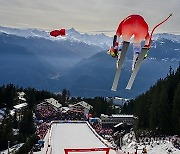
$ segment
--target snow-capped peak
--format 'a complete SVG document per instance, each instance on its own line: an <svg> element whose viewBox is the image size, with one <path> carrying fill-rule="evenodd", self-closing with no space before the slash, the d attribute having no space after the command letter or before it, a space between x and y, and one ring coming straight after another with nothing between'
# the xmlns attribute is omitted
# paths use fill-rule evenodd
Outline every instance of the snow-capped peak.
<svg viewBox="0 0 180 154"><path fill-rule="evenodd" d="M73 28L67 30L68 32L68 34L79 34L77 35L81 34Z"/></svg>
<svg viewBox="0 0 180 154"><path fill-rule="evenodd" d="M103 48L107 48L111 44L112 40L113 39L109 37L104 35L105 34L100 34L90 35L86 33L80 33L73 28L69 29L66 30L66 37L55 37L57 38L52 37L49 35L49 31L40 30L36 29L28 29L16 28L4 27L0 26L0 33L4 33L18 36L27 38L30 37L36 37L48 39L55 41L68 40L72 42L80 42L85 43L89 45L95 45Z"/></svg>
<svg viewBox="0 0 180 154"><path fill-rule="evenodd" d="M34 29L30 29L29 27L29 29L15 28L4 27L0 26L0 32L3 33L14 35L28 38L29 37L39 37L48 38L49 36L48 32L46 31Z"/></svg>
<svg viewBox="0 0 180 154"><path fill-rule="evenodd" d="M159 40L164 39L170 40L174 42L180 43L180 35L165 33L160 33L162 34L157 34L153 35L153 40L155 41Z"/></svg>
<svg viewBox="0 0 180 154"><path fill-rule="evenodd" d="M72 40L85 43L90 45L94 45L99 46L103 48L105 48L109 47L112 41L112 38L107 36L103 34L96 34L92 35L85 33L80 33L73 28L72 28L68 30L67 29L67 34L66 38L70 40Z"/></svg>

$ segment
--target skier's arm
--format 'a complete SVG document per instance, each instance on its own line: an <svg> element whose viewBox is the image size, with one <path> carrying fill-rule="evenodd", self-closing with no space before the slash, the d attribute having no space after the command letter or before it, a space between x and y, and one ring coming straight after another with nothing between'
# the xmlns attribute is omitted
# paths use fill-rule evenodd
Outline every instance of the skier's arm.
<svg viewBox="0 0 180 154"><path fill-rule="evenodd" d="M116 35L114 35L113 43L113 47L114 47L118 48L119 40L120 37L122 33L122 26L123 20L119 25L116 31Z"/></svg>

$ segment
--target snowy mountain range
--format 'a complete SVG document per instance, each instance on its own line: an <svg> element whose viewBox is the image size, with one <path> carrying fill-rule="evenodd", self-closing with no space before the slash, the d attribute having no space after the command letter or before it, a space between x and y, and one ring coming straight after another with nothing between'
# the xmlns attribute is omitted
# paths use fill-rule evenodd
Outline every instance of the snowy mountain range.
<svg viewBox="0 0 180 154"><path fill-rule="evenodd" d="M87 34L81 34L73 28L68 30L66 37L62 37L54 38L50 36L48 31L33 29L23 29L3 27L0 26L0 70L1 74L0 79L0 84L13 83L25 87L31 86L40 89L45 89L56 92L60 91L65 88L69 89L72 95L77 96L85 96L89 97L102 95L103 96L109 96L116 95L124 97L132 98L145 91L159 79L165 77L169 70L170 65L175 70L179 64L180 56L180 35L168 34L155 34L153 37L153 43L147 59L139 72L131 91L126 91L125 86L130 75L130 69L132 61L132 44L131 44L127 53L127 56L120 80L117 92L110 91L113 80L115 71L115 60L109 56L106 52L112 42L112 37L105 36L104 34L91 35Z"/></svg>
<svg viewBox="0 0 180 154"><path fill-rule="evenodd" d="M11 34L9 35L14 35L27 38L34 37L47 39L56 41L67 40L71 41L72 42L80 42L85 43L89 45L95 45L104 48L109 47L111 43L112 39L109 37L103 34L89 35L87 33L83 34L80 33L73 28L66 30L66 37L59 37L55 38L50 36L49 33L49 31L46 31L34 29L26 29L12 28L4 27L0 26L0 32L2 33Z"/></svg>
<svg viewBox="0 0 180 154"><path fill-rule="evenodd" d="M94 35L90 35L86 33L80 33L73 28L66 30L67 35L65 36L67 37L62 37L54 38L49 35L49 33L50 31L39 30L35 29L26 29L14 28L4 27L0 26L0 33L5 33L7 34L19 36L27 38L32 37L37 37L52 40L69 40L72 42L80 42L85 43L89 45L94 45L99 46L103 48L109 47L111 45L112 41L112 37L109 37L103 34L104 33ZM155 41L165 39L170 40L175 42L180 43L180 35L169 34L167 33L164 33L160 34L156 34L153 36L153 40Z"/></svg>

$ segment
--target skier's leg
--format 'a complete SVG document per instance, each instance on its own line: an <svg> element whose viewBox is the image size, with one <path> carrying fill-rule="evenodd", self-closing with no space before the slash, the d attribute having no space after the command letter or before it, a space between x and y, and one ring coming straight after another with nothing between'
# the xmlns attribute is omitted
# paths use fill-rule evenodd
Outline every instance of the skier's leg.
<svg viewBox="0 0 180 154"><path fill-rule="evenodd" d="M126 42L130 42L130 38L132 37L132 34L123 34L122 32L122 39L121 43L119 43L118 47L118 55L116 65L118 69L118 65L120 64L118 64L120 60L122 52L121 50L123 46L123 42L126 41ZM119 38L120 40L120 37L117 38L118 42L119 42Z"/></svg>
<svg viewBox="0 0 180 154"><path fill-rule="evenodd" d="M122 51L123 42L120 42L117 49L117 60L116 65L117 69L119 64L117 63L119 63Z"/></svg>
<svg viewBox="0 0 180 154"><path fill-rule="evenodd" d="M120 42L118 48L118 62L120 59L121 53L122 45L123 47L123 42Z"/></svg>
<svg viewBox="0 0 180 154"><path fill-rule="evenodd" d="M149 47L150 37L148 32L145 38L145 43L144 47L150 48ZM145 60L147 58L148 54L148 49L147 52L144 58Z"/></svg>
<svg viewBox="0 0 180 154"><path fill-rule="evenodd" d="M133 57L132 70L132 72L134 68L137 60L138 60L138 56L141 50L141 44L139 43L134 43L133 46L133 53L134 51Z"/></svg>
<svg viewBox="0 0 180 154"><path fill-rule="evenodd" d="M150 37L148 32L145 38L145 46L148 46L149 45Z"/></svg>
<svg viewBox="0 0 180 154"><path fill-rule="evenodd" d="M121 51L123 44L124 41L129 42L130 42L130 38L131 38L133 34L129 33L125 33L123 30L122 36L122 40L120 44L119 42L118 53L118 62L120 59ZM119 37L118 40L120 39Z"/></svg>
<svg viewBox="0 0 180 154"><path fill-rule="evenodd" d="M133 50L134 54L133 57L132 70L133 72L137 59L138 61L138 56L141 51L141 41L144 40L145 36L145 33L139 34L140 33L135 33L134 35Z"/></svg>

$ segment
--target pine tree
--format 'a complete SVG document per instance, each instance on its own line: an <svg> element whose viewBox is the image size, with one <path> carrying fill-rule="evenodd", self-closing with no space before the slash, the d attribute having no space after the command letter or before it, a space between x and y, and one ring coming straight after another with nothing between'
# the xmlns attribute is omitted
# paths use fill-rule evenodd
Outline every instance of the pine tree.
<svg viewBox="0 0 180 154"><path fill-rule="evenodd" d="M141 97L138 98L138 102L136 104L136 113L138 114L136 114L138 117L138 126L142 128L147 128L148 126L148 111L146 97L143 93L141 96Z"/></svg>
<svg viewBox="0 0 180 154"><path fill-rule="evenodd" d="M62 93L62 97L60 98L62 98L61 102L64 103L66 102L70 95L70 92L68 90L64 89L63 89Z"/></svg>
<svg viewBox="0 0 180 154"><path fill-rule="evenodd" d="M170 133L171 131L170 132L171 128L171 112L170 105L168 103L168 96L167 89L165 85L163 85L160 95L159 107L159 111L158 111L159 113L158 122L159 120L158 124L159 128L161 132L161 133L166 134Z"/></svg>
<svg viewBox="0 0 180 154"><path fill-rule="evenodd" d="M173 104L172 116L173 118L173 124L174 132L179 135L180 135L180 81L175 92Z"/></svg>
<svg viewBox="0 0 180 154"><path fill-rule="evenodd" d="M156 84L151 87L145 94L142 94L135 99L130 101L131 103L132 101L134 105L132 105L131 111L134 115L138 116L138 129L144 128L152 129L150 130L155 131L158 133L168 134L172 134L174 133L179 135L180 133L180 81L180 65L176 72L173 71L171 67L169 73L166 78L163 79L159 79ZM129 104L125 104L122 108L123 112L127 112L128 109L130 109L130 102Z"/></svg>
<svg viewBox="0 0 180 154"><path fill-rule="evenodd" d="M20 126L20 131L22 139L23 140L27 137L35 132L34 124L33 119L32 112L31 110L27 111L29 110L25 111L24 110L22 121L21 119Z"/></svg>
<svg viewBox="0 0 180 154"><path fill-rule="evenodd" d="M0 126L0 151L6 149L7 149L8 143L9 140L11 144L14 142L14 139L12 127L12 117L10 116L8 117L3 120L1 125Z"/></svg>
<svg viewBox="0 0 180 154"><path fill-rule="evenodd" d="M159 90L161 89L157 88L154 92L153 94L152 101L150 108L150 127L152 130L156 130L158 127L158 112L159 98Z"/></svg>
<svg viewBox="0 0 180 154"><path fill-rule="evenodd" d="M7 141L5 131L5 129L1 128L0 129L0 151L6 149L7 147Z"/></svg>

